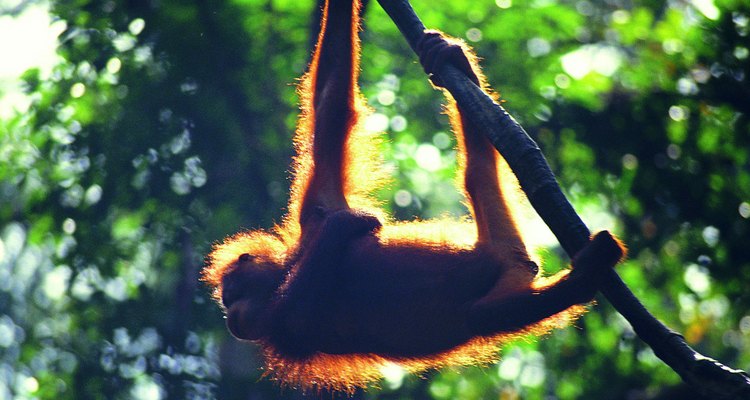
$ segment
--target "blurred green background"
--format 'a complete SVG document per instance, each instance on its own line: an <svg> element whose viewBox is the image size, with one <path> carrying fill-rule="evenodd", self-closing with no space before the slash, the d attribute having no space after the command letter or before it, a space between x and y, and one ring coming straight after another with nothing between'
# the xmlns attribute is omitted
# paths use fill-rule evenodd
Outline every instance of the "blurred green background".
<svg viewBox="0 0 750 400"><path fill-rule="evenodd" d="M301 398L302 394L261 379L256 347L233 340L224 327L222 315L197 277L210 244L241 228L267 227L283 215L296 112L295 79L304 72L317 22L313 0L115 1L0 1L0 27L33 13L48 18L42 27L58 34L57 56L50 65L25 71L21 85L6 73L0 84L0 399L252 399ZM505 104L541 146L567 195L592 229L614 229L630 246L630 260L618 268L625 281L655 315L682 334L697 350L735 368L750 369L750 4L745 0L622 0L588 1L520 0L412 1L426 25L465 39L478 51L491 84L502 93ZM503 349L500 363L484 368L447 369L416 378L392 369L380 386L359 397L391 399L681 399L698 397L644 345L604 299L574 326L540 340L515 343ZM365 16L361 85L375 112L367 127L387 131L390 141L383 150L394 169L394 183L379 195L399 219L465 213L453 188L454 143L440 105L442 95L430 88L411 51L377 3L371 0ZM523 222L549 272L567 263L537 221ZM28 47L35 29L3 30L0 49ZM18 57L6 51L0 64L10 65Z"/></svg>

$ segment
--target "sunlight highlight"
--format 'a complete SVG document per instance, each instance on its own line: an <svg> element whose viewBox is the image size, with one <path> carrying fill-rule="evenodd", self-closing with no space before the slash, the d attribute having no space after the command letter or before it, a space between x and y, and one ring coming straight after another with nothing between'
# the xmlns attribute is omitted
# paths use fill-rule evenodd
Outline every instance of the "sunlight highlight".
<svg viewBox="0 0 750 400"><path fill-rule="evenodd" d="M585 45L561 57L562 66L565 72L575 79L582 79L591 72L595 72L608 77L613 75L619 68L623 61L624 57L621 51L611 46L589 45Z"/></svg>
<svg viewBox="0 0 750 400"><path fill-rule="evenodd" d="M417 148L414 158L419 167L431 172L434 172L438 170L442 167L442 163L440 150L430 144L420 144Z"/></svg>
<svg viewBox="0 0 750 400"><path fill-rule="evenodd" d="M22 13L15 17L9 16L0 16L0 38L23 38L23 40L0 40L0 72L0 118L11 116L15 111L23 112L28 108L30 100L22 91L19 78L25 71L31 68L39 68L43 80L51 73L53 66L60 61L60 57L56 54L57 38L66 28L66 22L59 20L55 22L49 14L49 5L45 3L29 5Z"/></svg>
<svg viewBox="0 0 750 400"><path fill-rule="evenodd" d="M692 0L691 3L693 6L707 18L713 20L718 20L721 14L720 10L716 6L713 0Z"/></svg>

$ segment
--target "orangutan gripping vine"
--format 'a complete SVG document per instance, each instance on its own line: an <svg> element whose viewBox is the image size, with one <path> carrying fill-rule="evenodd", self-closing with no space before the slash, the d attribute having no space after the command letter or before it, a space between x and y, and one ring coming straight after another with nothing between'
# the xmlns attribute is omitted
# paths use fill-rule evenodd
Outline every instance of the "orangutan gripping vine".
<svg viewBox="0 0 750 400"><path fill-rule="evenodd" d="M488 363L496 358L498 343L523 333L539 334L564 325L583 312L582 304L592 300L604 271L619 262L625 250L608 232L599 233L574 259L572 272L549 279L538 277L538 267L530 259L507 204L498 168L505 164L490 143L463 116L452 101L448 108L460 151L460 170L472 220L391 222L368 194L387 176L376 153L379 138L361 129L360 123L369 111L357 85L359 66L359 0L327 0L323 13L321 30L310 66L299 87L302 113L298 123L292 185L288 213L282 223L269 230L242 232L215 246L202 276L215 290L215 297L226 310L228 328L235 337L258 342L264 350L267 374L289 386L350 391L380 378L380 368L390 362L413 371L453 364ZM444 62L452 62L481 87L488 89L473 55L458 42L428 30L419 44L420 60L428 73Z"/></svg>

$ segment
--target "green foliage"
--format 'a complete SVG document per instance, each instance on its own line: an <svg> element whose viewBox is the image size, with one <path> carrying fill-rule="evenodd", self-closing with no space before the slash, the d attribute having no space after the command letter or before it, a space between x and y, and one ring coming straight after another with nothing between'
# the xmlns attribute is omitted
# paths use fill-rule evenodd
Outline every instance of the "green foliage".
<svg viewBox="0 0 750 400"><path fill-rule="evenodd" d="M205 2L52 2L52 13L67 24L57 51L62 58L50 75L33 68L22 76L30 107L0 120L0 398L293 398L301 395L260 380L258 349L230 338L208 293L197 280L202 258L213 242L241 228L268 226L283 216L292 133L297 113L293 82L305 69L315 28L313 2L238 0ZM744 1L662 2L513 1L433 2L412 1L427 25L465 39L479 53L489 80L545 152L561 184L592 229L613 228L630 246L630 260L619 267L621 276L654 314L685 337L698 350L736 368L750 369L750 255L746 242L750 232L750 65L748 44L750 9ZM420 378L393 373L365 398L666 398L680 380L641 343L626 322L603 300L573 327L541 340L514 344L503 350L500 363L484 368L448 369ZM365 21L361 85L375 112L371 122L390 134L383 152L394 171L394 183L380 194L399 219L466 213L454 188L454 143L441 108L441 96L429 86L415 58L377 2L370 2ZM556 246L540 250L549 272L565 264Z"/></svg>

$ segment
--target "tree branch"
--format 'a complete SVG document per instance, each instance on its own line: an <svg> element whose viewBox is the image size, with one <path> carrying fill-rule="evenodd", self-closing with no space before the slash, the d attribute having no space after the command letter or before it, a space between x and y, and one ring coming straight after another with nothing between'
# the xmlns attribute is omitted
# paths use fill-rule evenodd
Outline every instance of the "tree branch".
<svg viewBox="0 0 750 400"><path fill-rule="evenodd" d="M507 161L532 205L555 235L563 248L571 258L589 241L590 232L561 191L557 182L539 147L507 112L455 67L446 63L437 72L442 81L465 113L490 140ZM750 377L743 371L729 368L714 360L700 354L687 345L682 335L669 329L651 314L632 293L615 271L611 269L600 289L610 303L629 321L637 335L652 348L656 355L681 376L682 380L712 399L750 399ZM377 0L398 27L413 50L425 28L406 0Z"/></svg>

